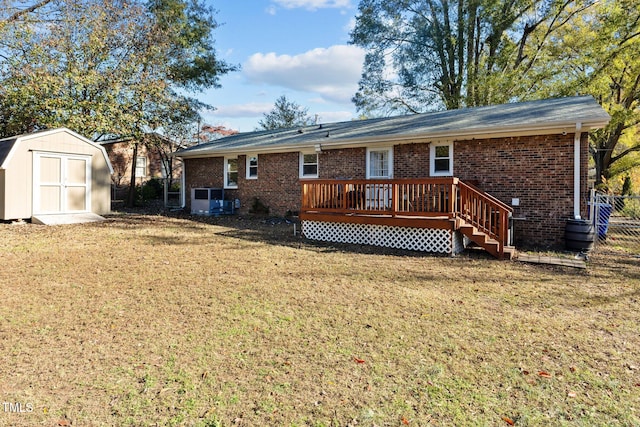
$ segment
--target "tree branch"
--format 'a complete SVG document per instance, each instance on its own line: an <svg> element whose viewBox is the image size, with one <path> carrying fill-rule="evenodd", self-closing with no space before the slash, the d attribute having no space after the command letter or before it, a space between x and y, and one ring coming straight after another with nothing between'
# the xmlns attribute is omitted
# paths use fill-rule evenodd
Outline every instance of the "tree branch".
<svg viewBox="0 0 640 427"><path fill-rule="evenodd" d="M28 14L33 12L38 9L50 3L52 1L50 0L41 0L41 1L35 4L30 7L23 10L20 10L16 12L12 15L7 18L6 17L5 23L13 22L17 20L21 17Z"/></svg>

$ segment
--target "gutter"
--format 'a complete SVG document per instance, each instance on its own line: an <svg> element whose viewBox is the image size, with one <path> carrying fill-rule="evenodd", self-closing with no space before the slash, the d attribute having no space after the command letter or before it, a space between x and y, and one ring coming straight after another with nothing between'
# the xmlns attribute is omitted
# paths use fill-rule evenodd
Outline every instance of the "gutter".
<svg viewBox="0 0 640 427"><path fill-rule="evenodd" d="M465 141L469 140L536 135L555 134L572 131L576 126L576 122L565 122L547 125L526 127L518 126L510 126L497 129L471 129L455 132L447 131L428 134L423 133L392 135L377 137L355 137L351 138L336 134L334 140L332 135L324 138L313 138L304 143L280 145L276 144L268 146L245 146L213 149L209 150L204 149L200 151L176 153L179 158L195 158L218 157L225 155L242 155L249 152L258 154L292 152L304 150L316 150L316 146L320 145L321 149L338 149L364 147L373 145L433 142ZM608 119L592 119L585 123L580 123L581 131L587 131L594 128L600 128L608 124ZM330 132L330 128L325 128L323 132Z"/></svg>

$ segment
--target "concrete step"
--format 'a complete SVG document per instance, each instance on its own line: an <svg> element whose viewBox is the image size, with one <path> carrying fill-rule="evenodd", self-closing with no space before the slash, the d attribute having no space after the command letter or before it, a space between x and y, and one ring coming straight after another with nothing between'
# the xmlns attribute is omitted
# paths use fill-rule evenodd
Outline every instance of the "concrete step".
<svg viewBox="0 0 640 427"><path fill-rule="evenodd" d="M45 214L32 216L31 220L33 224L48 225L58 225L75 224L105 221L105 218L94 213L75 213L73 214Z"/></svg>

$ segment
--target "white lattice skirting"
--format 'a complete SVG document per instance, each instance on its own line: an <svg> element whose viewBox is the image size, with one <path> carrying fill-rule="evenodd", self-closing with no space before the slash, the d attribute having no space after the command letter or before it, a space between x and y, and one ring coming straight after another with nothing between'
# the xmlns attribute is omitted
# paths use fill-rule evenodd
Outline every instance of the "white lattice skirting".
<svg viewBox="0 0 640 427"><path fill-rule="evenodd" d="M461 233L449 230L378 225L374 224L339 223L303 220L302 225L302 232L307 239L340 243L361 244L445 254L455 254L464 250L464 243Z"/></svg>

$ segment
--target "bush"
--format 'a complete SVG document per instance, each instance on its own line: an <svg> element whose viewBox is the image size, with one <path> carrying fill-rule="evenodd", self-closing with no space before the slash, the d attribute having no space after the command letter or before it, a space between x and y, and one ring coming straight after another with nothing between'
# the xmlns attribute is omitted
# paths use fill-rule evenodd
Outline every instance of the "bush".
<svg viewBox="0 0 640 427"><path fill-rule="evenodd" d="M142 202L161 198L163 194L163 185L160 179L151 179L142 185L142 188L138 187L138 197Z"/></svg>
<svg viewBox="0 0 640 427"><path fill-rule="evenodd" d="M630 198L624 204L624 208L619 212L624 216L629 218L640 219L640 199L636 198Z"/></svg>
<svg viewBox="0 0 640 427"><path fill-rule="evenodd" d="M254 197L252 205L250 209L249 208L249 213L258 214L268 214L270 210L268 206L264 205L257 197Z"/></svg>

